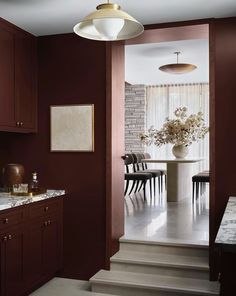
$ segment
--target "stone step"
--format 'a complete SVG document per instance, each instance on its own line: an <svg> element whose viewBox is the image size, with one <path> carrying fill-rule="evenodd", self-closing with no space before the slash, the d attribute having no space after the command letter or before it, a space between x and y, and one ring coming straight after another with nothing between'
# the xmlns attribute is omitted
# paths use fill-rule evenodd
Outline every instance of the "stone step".
<svg viewBox="0 0 236 296"><path fill-rule="evenodd" d="M209 279L209 272L208 257L196 257L177 255L173 254L159 253L152 253L134 252L121 250L114 255L111 259L111 270L123 271L130 272L135 272L151 274L155 274L171 276L178 276L188 278L205 279Z"/></svg>
<svg viewBox="0 0 236 296"><path fill-rule="evenodd" d="M162 254L169 254L186 256L197 257L203 257L208 258L209 254L209 247L206 245L202 245L192 244L184 242L178 242L154 241L150 241L134 240L122 238L120 240L120 250L124 251L137 252L157 254L161 253Z"/></svg>
<svg viewBox="0 0 236 296"><path fill-rule="evenodd" d="M92 286L92 292L107 293L115 295L130 296L186 296L203 295L208 296L219 295L219 284L216 282L209 282L208 280L176 277L172 277L139 273L115 271L112 270L110 271L101 270L90 279Z"/></svg>

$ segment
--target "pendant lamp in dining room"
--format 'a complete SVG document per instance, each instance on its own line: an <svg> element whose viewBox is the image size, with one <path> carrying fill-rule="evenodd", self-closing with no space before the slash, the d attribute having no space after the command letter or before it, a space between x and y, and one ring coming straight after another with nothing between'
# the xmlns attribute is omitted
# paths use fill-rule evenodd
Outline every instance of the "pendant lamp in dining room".
<svg viewBox="0 0 236 296"><path fill-rule="evenodd" d="M104 41L114 41L130 39L136 37L142 33L144 29L142 24L135 19L127 13L121 10L120 5L109 2L98 5L95 12L93 12L87 16L80 22L74 26L74 32L78 35L85 38L93 40Z"/></svg>
<svg viewBox="0 0 236 296"><path fill-rule="evenodd" d="M177 62L173 64L167 64L163 65L158 69L164 72L166 72L170 74L184 74L192 71L196 69L197 67L196 65L185 63L179 63L178 57L179 57L180 52L174 52L175 55L176 53L177 58Z"/></svg>

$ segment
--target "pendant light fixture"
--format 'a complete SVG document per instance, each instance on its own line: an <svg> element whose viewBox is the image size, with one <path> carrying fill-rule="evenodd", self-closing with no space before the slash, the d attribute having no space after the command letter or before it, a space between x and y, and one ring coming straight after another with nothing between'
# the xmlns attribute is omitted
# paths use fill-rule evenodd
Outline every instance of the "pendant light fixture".
<svg viewBox="0 0 236 296"><path fill-rule="evenodd" d="M180 52L175 52L173 53L177 55L177 63L173 64L167 64L160 67L159 66L159 70L172 74L182 74L190 72L196 69L197 67L196 65L184 63L179 63L179 56Z"/></svg>
<svg viewBox="0 0 236 296"><path fill-rule="evenodd" d="M114 3L110 3L108 2L101 4L96 7L97 11L93 12L87 16L73 28L75 33L80 36L88 39L104 41L110 41L130 39L139 35L143 32L144 29L142 24L125 12L121 10L119 5Z"/></svg>

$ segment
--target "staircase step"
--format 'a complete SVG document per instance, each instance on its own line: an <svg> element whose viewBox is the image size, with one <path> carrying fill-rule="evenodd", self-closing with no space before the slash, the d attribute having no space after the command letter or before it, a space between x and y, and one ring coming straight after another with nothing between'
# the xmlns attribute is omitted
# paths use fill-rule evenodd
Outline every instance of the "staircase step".
<svg viewBox="0 0 236 296"><path fill-rule="evenodd" d="M133 240L122 238L120 240L120 250L125 251L139 252L146 253L150 253L159 254L157 253L166 254L172 254L185 256L198 257L203 257L208 258L209 254L209 247L206 245L199 245L187 243L174 242L156 241L151 241Z"/></svg>
<svg viewBox="0 0 236 296"><path fill-rule="evenodd" d="M113 270L131 272L137 272L151 274L157 274L171 276L181 276L189 278L207 279L209 278L209 274L208 257L195 257L177 255L173 254L159 253L153 253L133 252L121 250L114 255L111 259L111 269Z"/></svg>
<svg viewBox="0 0 236 296"><path fill-rule="evenodd" d="M101 270L90 279L92 286L92 291L96 292L105 293L109 293L114 295L131 296L172 296L185 296L204 295L206 296L219 295L219 284L216 282L210 282L206 280L201 279L197 279L176 277L172 277L139 273L115 271L109 271Z"/></svg>

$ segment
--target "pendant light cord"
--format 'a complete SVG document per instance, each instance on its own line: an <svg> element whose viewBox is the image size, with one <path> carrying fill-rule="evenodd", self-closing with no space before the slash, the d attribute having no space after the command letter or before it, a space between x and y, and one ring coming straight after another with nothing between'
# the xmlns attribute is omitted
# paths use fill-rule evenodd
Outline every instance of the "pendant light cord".
<svg viewBox="0 0 236 296"><path fill-rule="evenodd" d="M177 65L179 62L179 56L180 52L175 52L173 53L177 55Z"/></svg>

